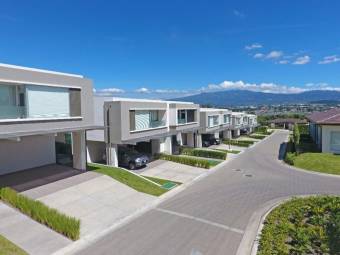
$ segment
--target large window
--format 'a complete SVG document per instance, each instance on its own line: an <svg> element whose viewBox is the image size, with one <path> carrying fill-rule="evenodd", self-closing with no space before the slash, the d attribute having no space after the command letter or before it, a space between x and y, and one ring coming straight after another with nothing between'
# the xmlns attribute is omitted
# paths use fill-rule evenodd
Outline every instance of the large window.
<svg viewBox="0 0 340 255"><path fill-rule="evenodd" d="M215 116L208 116L208 127L213 127L219 125L219 116L217 115L213 115Z"/></svg>
<svg viewBox="0 0 340 255"><path fill-rule="evenodd" d="M336 152L340 152L340 132L331 131L333 132L331 132L330 147L331 151Z"/></svg>
<svg viewBox="0 0 340 255"><path fill-rule="evenodd" d="M178 110L177 115L178 124L183 124L188 123L195 122L195 111L197 110L191 109L185 109L181 110Z"/></svg>
<svg viewBox="0 0 340 255"><path fill-rule="evenodd" d="M165 120L163 120L163 117L165 113L165 111L155 110L130 110L130 115L129 113L130 119L130 130L133 131L137 131L144 130L152 128L162 127L166 125Z"/></svg>
<svg viewBox="0 0 340 255"><path fill-rule="evenodd" d="M77 117L81 116L81 89L35 85L0 85L0 119L28 119L51 118L60 118Z"/></svg>
<svg viewBox="0 0 340 255"><path fill-rule="evenodd" d="M223 116L224 124L226 124L230 123L230 118L229 114L226 114Z"/></svg>
<svg viewBox="0 0 340 255"><path fill-rule="evenodd" d="M40 118L63 117L70 117L70 96L68 88L49 87L43 86L33 86L30 85L26 86L27 108L27 114L28 118Z"/></svg>

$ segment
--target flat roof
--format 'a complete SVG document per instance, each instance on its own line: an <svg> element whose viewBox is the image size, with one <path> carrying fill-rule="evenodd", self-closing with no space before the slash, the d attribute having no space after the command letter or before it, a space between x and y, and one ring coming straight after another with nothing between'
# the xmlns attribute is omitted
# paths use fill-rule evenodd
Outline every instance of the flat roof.
<svg viewBox="0 0 340 255"><path fill-rule="evenodd" d="M193 102L189 102L173 101L162 100L148 99L130 98L119 97L115 97L101 96L96 95L93 97L98 98L103 98L103 101L107 101L108 102L113 101L117 101L134 102L142 102L149 103L147 102L162 103L167 103L171 104L172 103L177 104L175 103L186 104L194 104Z"/></svg>
<svg viewBox="0 0 340 255"><path fill-rule="evenodd" d="M67 73L61 72L52 71L43 69L33 68L20 66L8 64L0 63L0 67L3 67L17 69L29 71L45 73L59 75L74 77L80 78L84 78L84 76L76 74Z"/></svg>

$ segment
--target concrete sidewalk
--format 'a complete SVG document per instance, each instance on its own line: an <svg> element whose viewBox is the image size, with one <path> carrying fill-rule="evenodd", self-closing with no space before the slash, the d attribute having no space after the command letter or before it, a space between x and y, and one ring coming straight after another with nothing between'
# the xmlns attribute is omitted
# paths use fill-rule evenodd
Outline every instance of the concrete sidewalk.
<svg viewBox="0 0 340 255"><path fill-rule="evenodd" d="M45 226L33 220L27 216L21 213L17 210L1 202L0 203L0 234L30 254L38 255L42 255L51 254L64 247L72 243L72 241L62 235L57 233Z"/></svg>
<svg viewBox="0 0 340 255"><path fill-rule="evenodd" d="M185 183L192 181L193 179L209 170L205 169L181 164L169 161L163 160L158 160L149 163L148 167L138 171L138 173L144 176L154 177L164 179L170 180L178 182Z"/></svg>

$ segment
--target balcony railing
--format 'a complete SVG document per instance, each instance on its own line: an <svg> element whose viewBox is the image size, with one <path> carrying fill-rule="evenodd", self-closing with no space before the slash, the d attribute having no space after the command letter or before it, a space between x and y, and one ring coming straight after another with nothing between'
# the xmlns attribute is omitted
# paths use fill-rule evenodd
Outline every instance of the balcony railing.
<svg viewBox="0 0 340 255"><path fill-rule="evenodd" d="M26 107L16 106L0 106L0 119L23 119L27 117L26 112Z"/></svg>

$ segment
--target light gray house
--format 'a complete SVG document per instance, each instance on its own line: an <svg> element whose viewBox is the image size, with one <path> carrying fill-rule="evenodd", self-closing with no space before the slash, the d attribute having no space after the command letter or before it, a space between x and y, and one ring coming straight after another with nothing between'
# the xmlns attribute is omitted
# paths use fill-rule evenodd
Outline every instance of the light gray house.
<svg viewBox="0 0 340 255"><path fill-rule="evenodd" d="M309 132L312 138L322 152L331 153L340 153L340 108L334 108L328 111L320 112L315 112L308 116L307 117L309 124Z"/></svg>
<svg viewBox="0 0 340 255"><path fill-rule="evenodd" d="M86 130L94 128L92 99L93 95L92 81L82 76L10 65L0 64L0 175L45 165L59 163L71 164L75 169L86 170Z"/></svg>
<svg viewBox="0 0 340 255"><path fill-rule="evenodd" d="M159 100L149 100L121 98L103 97L94 97L95 116L96 124L101 126L102 129L88 132L88 160L92 162L105 162L110 165L118 166L118 150L120 146L132 145L138 150L151 155L163 152L171 154L176 152L181 144L195 147L196 134L199 127L199 106L193 103L179 102L171 102Z"/></svg>
<svg viewBox="0 0 340 255"><path fill-rule="evenodd" d="M201 136L208 135L214 135L215 138L231 138L231 119L232 113L230 110L226 109L204 108L200 108L200 119L201 125L200 123L201 128L199 132Z"/></svg>

